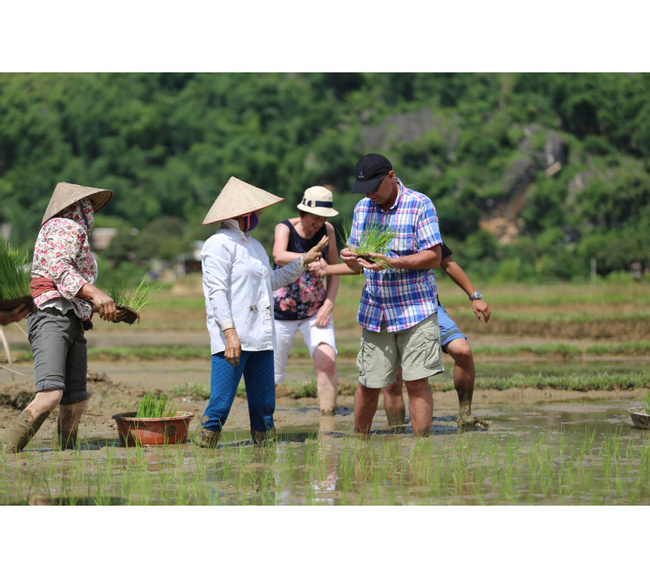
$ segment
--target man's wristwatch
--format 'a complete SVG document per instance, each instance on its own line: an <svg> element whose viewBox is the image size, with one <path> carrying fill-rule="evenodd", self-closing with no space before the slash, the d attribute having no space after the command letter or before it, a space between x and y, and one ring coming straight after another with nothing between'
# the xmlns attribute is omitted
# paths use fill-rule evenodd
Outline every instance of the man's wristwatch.
<svg viewBox="0 0 650 578"><path fill-rule="evenodd" d="M482 294L478 291L477 291L469 297L470 302L471 301L475 300L482 299Z"/></svg>

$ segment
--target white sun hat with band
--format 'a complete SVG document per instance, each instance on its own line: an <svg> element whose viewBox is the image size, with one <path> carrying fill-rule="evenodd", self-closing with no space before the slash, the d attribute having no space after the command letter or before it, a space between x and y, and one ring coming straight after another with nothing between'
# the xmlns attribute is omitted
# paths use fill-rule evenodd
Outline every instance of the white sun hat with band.
<svg viewBox="0 0 650 578"><path fill-rule="evenodd" d="M331 191L322 186L314 186L305 190L303 196L301 203L297 205L297 209L323 217L333 217L339 214L333 207L333 195Z"/></svg>
<svg viewBox="0 0 650 578"><path fill-rule="evenodd" d="M207 225L213 223L230 219L268 207L283 201L284 199L247 183L231 175L229 180L216 199L203 221L202 225Z"/></svg>
<svg viewBox="0 0 650 578"><path fill-rule="evenodd" d="M73 204L87 197L92 204L95 212L99 211L113 196L113 191L63 182L59 182L56 187L43 217L41 225L58 214L64 209Z"/></svg>

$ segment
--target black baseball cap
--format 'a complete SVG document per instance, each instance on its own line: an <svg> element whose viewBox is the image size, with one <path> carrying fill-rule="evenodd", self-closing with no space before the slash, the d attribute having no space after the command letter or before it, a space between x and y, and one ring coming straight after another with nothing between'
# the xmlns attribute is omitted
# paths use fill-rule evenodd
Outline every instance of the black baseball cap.
<svg viewBox="0 0 650 578"><path fill-rule="evenodd" d="M388 159L381 154L371 153L361 159L356 166L356 181L351 192L354 194L367 194L377 189L381 181L392 169L392 165Z"/></svg>

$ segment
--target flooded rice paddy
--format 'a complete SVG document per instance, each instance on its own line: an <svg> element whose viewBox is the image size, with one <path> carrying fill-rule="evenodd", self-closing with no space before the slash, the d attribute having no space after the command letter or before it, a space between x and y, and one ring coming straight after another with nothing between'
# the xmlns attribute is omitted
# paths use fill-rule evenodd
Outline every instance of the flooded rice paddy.
<svg viewBox="0 0 650 578"><path fill-rule="evenodd" d="M237 398L218 449L201 449L192 444L121 448L111 415L134 409L145 391L157 390L173 396L177 409L195 413L190 429L192 433L208 401L192 392L209 389L210 367L200 282L187 296L169 292L162 305L149 311L142 323L132 327L98 327L89 340L92 357L88 367L97 377L88 388L92 394L81 425L81 442L74 451L51 451L57 427L52 415L32 442L17 456L0 452L0 504L95 505L573 505L650 505L650 431L634 428L626 408L642 405L649 385L650 303L646 286L580 286L492 288L489 292L493 315L487 326L468 316L466 297L441 280L440 286L450 312L469 336L478 372L472 413L491 422L489 430L459 432L456 423L457 402L452 381L453 361L444 355L445 373L434 380L434 420L430 438L415 440L410 429L388 431L382 407L378 410L369 440L362 439L352 433L352 396L357 378L354 356L361 334L355 319L361 285L342 280L336 307L337 344L343 352L337 364L341 392L337 414L332 418L319 418L316 398L291 399L291 391L313 383L313 363L303 354L291 359L285 393L278 396L275 417L279 438L277 444L262 448L251 444L245 398ZM22 407L17 393L28 399L33 393L33 370L29 359L0 374L0 411L5 429ZM24 335L15 328L4 328L15 353L29 348ZM142 354L145 349L160 348L154 357ZM190 356L192 348L205 352Z"/></svg>
<svg viewBox="0 0 650 578"><path fill-rule="evenodd" d="M435 415L430 438L416 440L408 426L401 432L376 429L367 441L351 433L350 407L340 407L334 418L321 418L314 427L282 428L277 444L262 448L252 444L247 431L226 431L217 450L201 449L190 443L164 446L122 448L112 432L84 439L76 450L62 452L50 450L51 440L41 439L17 457L0 454L2 477L0 500L3 504L88 505L486 505L534 504L553 505L650 504L650 431L634 428L627 413L630 399L600 401L555 402L532 404L494 404L479 414L492 422L489 431L459 431L452 415ZM277 414L313 410L278 407Z"/></svg>

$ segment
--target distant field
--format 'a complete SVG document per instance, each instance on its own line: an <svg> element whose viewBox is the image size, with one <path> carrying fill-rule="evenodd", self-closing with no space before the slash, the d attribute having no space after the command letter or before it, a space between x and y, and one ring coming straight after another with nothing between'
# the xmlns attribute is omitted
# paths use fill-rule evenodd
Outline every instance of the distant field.
<svg viewBox="0 0 650 578"><path fill-rule="evenodd" d="M647 356L650 342L650 285L646 283L618 284L603 282L595 284L554 284L543 286L493 286L475 281L493 311L489 324L477 321L466 295L446 277L438 280L439 295L450 315L471 339L475 355L519 356L529 354L540 356L582 357L593 355L622 355ZM190 275L158 293L149 307L142 312L142 322L132 326L104 324L100 321L89 337L101 341L100 350L91 351L91 355L155 357L155 348L161 348L160 355L184 358L202 354L206 347L205 308L200 275ZM342 356L356 355L361 332L356 318L364 279L358 277L342 277L334 314L338 348ZM6 328L6 334L16 351L29 352L29 345L23 335ZM294 356L307 355L299 335L294 345ZM164 341L170 334L174 343Z"/></svg>
<svg viewBox="0 0 650 578"><path fill-rule="evenodd" d="M475 281L492 309L492 317L488 325L477 320L464 293L448 279L439 279L439 292L447 310L470 340L477 367L477 388L539 387L586 388L649 387L650 383L645 367L650 359L650 294L648 284L556 284L545 286L493 286ZM153 304L142 312L142 322L133 326L107 324L98 320L95 330L89 333L89 361L110 363L164 360L181 363L210 358L200 274L185 278L158 293ZM342 277L334 313L341 382L356 383L355 360L358 350L361 331L356 318L363 281L362 277ZM313 372L303 340L297 334L288 367L288 379L298 387L308 381ZM10 344L14 362L30 362L32 357L28 339L15 327L6 327L5 332ZM451 387L453 363L445 354L444 361L446 371L435 380L435 386L444 389ZM4 351L0 350L0 362L6 362Z"/></svg>
<svg viewBox="0 0 650 578"><path fill-rule="evenodd" d="M541 286L509 285L494 286L474 280L475 285L480 288L493 313L489 324L478 323L465 293L446 277L438 279L438 293L447 310L464 330L475 334L532 336L563 337L570 339L588 338L597 340L638 341L650 340L650 283L623 284L606 282L575 284L552 284ZM192 276L185 279L169 290L160 293L154 306L156 311L146 311L148 325L169 325L204 326L204 303L199 276ZM336 328L343 331L358 328L356 317L364 279L360 276L342 277L334 315Z"/></svg>

